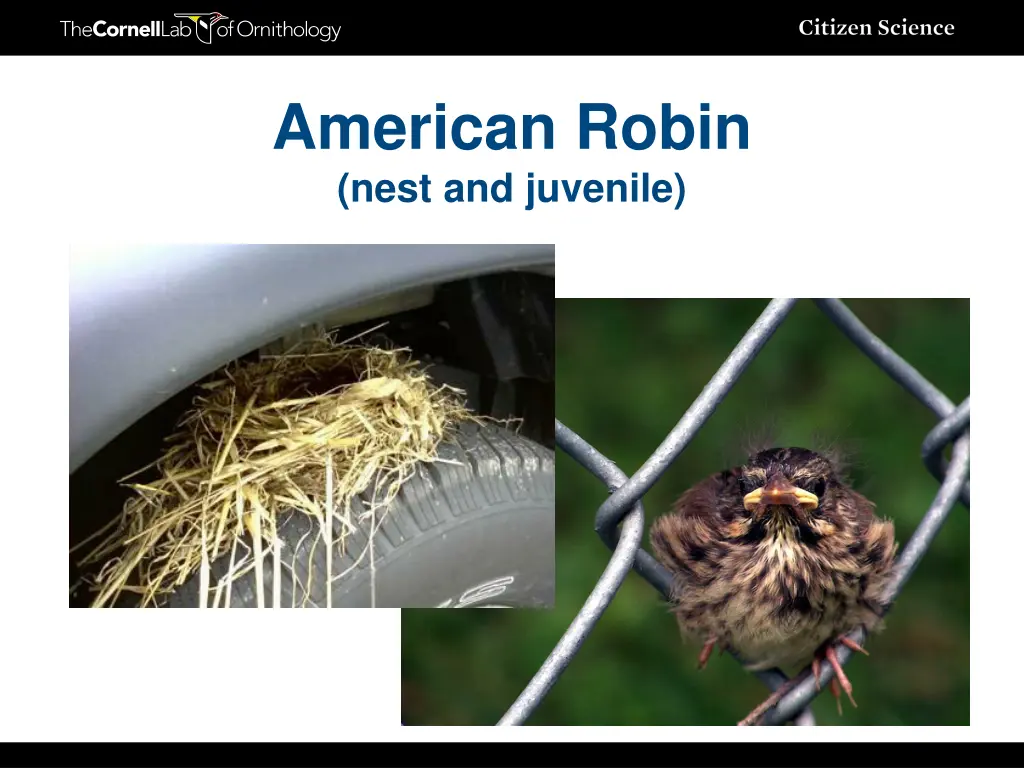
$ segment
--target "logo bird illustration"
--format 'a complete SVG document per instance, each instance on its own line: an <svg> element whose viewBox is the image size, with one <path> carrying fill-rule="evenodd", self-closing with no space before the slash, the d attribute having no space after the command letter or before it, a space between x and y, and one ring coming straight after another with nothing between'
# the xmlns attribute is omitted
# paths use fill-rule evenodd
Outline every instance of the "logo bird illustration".
<svg viewBox="0 0 1024 768"><path fill-rule="evenodd" d="M209 44L212 42L212 28L219 20L229 18L218 12L212 12L210 13L174 13L175 18L188 18L194 23L197 37L202 43Z"/></svg>

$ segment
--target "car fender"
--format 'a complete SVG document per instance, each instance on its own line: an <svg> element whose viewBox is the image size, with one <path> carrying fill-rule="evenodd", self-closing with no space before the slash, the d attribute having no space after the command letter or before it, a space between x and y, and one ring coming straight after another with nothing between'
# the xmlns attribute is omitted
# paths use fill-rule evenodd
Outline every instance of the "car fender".
<svg viewBox="0 0 1024 768"><path fill-rule="evenodd" d="M554 270L554 245L218 245L72 248L69 261L70 389L70 471L74 471L118 434L167 399L224 364L334 310L357 306L399 291L482 274L515 269Z"/></svg>

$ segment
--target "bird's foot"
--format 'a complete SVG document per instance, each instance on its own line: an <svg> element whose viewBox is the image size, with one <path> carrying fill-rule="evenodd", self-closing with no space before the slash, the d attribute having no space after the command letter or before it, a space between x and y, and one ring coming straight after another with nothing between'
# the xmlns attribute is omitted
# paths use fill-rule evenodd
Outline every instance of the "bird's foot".
<svg viewBox="0 0 1024 768"><path fill-rule="evenodd" d="M855 709L857 705L852 695L852 685L839 662L834 647L829 646L826 652L826 659L832 665L834 672L834 676L830 688L837 701L837 707L841 716L842 712L840 688L844 691Z"/></svg>
<svg viewBox="0 0 1024 768"><path fill-rule="evenodd" d="M705 667L713 651L715 645L718 641L716 637L712 636L706 642L702 649L698 658L697 668L702 669Z"/></svg>
<svg viewBox="0 0 1024 768"><path fill-rule="evenodd" d="M846 635L839 637L839 642L851 649L852 651L861 653L866 656L870 655L866 650Z"/></svg>
<svg viewBox="0 0 1024 768"><path fill-rule="evenodd" d="M840 716L842 713L841 692L845 692L851 703L854 707L858 706L852 696L852 685L839 662L835 650L834 644L830 643L818 652L812 660L811 667L818 690L820 690L820 679L821 661L826 660L832 665L834 672L834 677L830 684L830 689L837 701L837 706ZM869 655L867 651L849 637L841 636L837 641L854 651Z"/></svg>
<svg viewBox="0 0 1024 768"><path fill-rule="evenodd" d="M843 715L841 692L838 681L838 678L834 677L833 678L830 683L830 690L836 701L839 717ZM853 706L856 706L855 702Z"/></svg>

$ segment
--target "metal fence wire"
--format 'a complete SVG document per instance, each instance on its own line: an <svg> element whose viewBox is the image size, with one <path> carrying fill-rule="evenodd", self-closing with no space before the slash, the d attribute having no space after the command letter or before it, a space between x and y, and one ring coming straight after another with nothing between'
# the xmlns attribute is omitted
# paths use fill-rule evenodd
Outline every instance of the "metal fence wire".
<svg viewBox="0 0 1024 768"><path fill-rule="evenodd" d="M613 599L631 567L667 599L672 577L641 545L645 525L642 498L675 459L680 456L795 305L796 299L773 299L757 319L681 419L641 468L631 478L564 424L556 421L556 444L606 485L611 496L596 510L595 531L613 553L603 574L562 638L498 725L522 725L533 713L571 661ZM969 508L969 397L957 406L876 336L839 299L815 299L815 304L864 354L934 413L939 421L925 437L921 449L922 461L941 486L916 530L903 547L885 603L887 612L919 563L957 500ZM791 689L760 718L759 725L815 725L809 706L819 692L809 668L802 671ZM755 673L773 692L788 681L779 669ZM821 690L825 690L834 673L830 664L821 665ZM841 644L836 652L844 666L852 652ZM850 635L857 643L864 642L863 629ZM947 461L942 452L952 444L951 459Z"/></svg>

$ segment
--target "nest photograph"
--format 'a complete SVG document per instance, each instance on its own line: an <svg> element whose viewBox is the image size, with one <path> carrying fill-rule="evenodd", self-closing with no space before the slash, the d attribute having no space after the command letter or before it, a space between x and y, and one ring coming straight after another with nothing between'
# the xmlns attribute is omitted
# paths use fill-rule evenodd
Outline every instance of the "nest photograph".
<svg viewBox="0 0 1024 768"><path fill-rule="evenodd" d="M292 246L286 255L253 246L242 255L264 273L251 302L260 310L282 305L281 318L270 324L258 311L222 318L221 333L211 333L195 320L217 315L219 296L210 291L188 291L188 279L210 281L210 272L228 274L239 249L191 254L204 269L179 281L178 300L191 306L191 315L157 302L126 301L113 289L141 278L128 267L99 284L84 277L72 289L72 447L69 604L74 607L513 607L551 607L554 595L553 312L553 253L541 248L456 254L481 269L479 276L446 280L418 278L410 265L407 288L381 287L373 299L346 300L340 287L327 311L321 294L338 262L359 257L364 267L381 264L388 251L364 247L355 254ZM137 316L99 344L96 317L84 315L86 299L94 312ZM76 425L80 435L122 429L74 466ZM452 253L427 250L420 254L435 271ZM134 399L144 404L138 417L126 418L124 403ZM384 264L378 282L388 280L396 264ZM140 384L155 377L163 381L155 391ZM254 327L261 331L261 344L250 347ZM195 377L175 391L174 381ZM109 287L109 304L97 303Z"/></svg>

